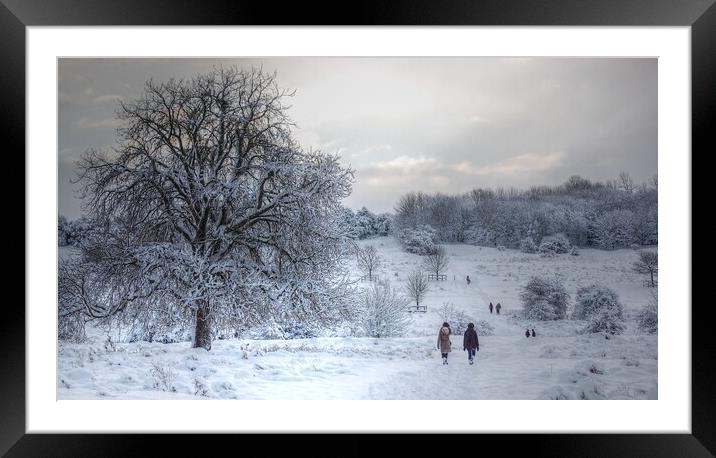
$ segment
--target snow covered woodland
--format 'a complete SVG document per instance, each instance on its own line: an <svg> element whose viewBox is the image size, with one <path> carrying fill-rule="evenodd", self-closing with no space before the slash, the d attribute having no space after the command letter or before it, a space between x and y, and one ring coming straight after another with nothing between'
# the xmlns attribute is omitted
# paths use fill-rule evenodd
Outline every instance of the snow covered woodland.
<svg viewBox="0 0 716 458"><path fill-rule="evenodd" d="M214 332L225 327L239 331L259 321L273 320L286 327L298 322L333 323L350 311L346 302L348 285L340 270L345 248L338 220L342 215L341 200L351 192L352 171L341 167L336 156L301 150L291 136L291 123L286 114L288 93L277 86L274 76L260 70L219 69L189 81L148 82L141 99L121 105L118 115L123 122L114 148L109 151L89 151L79 165L79 182L82 186L89 218L95 222L93 231L81 245L81 255L63 265L60 274L60 321L74 322L87 316L99 319L140 321L150 327L154 322L184 318L194 320L193 346L210 349Z"/></svg>

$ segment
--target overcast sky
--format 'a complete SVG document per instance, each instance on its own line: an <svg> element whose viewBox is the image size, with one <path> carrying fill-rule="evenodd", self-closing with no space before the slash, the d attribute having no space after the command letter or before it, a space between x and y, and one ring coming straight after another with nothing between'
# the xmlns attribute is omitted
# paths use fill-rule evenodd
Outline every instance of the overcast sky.
<svg viewBox="0 0 716 458"><path fill-rule="evenodd" d="M410 191L457 193L477 187L513 186L523 188L532 185L561 183L574 173L596 180L614 179L620 171L628 171L640 183L657 173L657 59L499 58L270 58L262 59L60 59L58 67L58 98L59 212L72 219L80 216L80 203L69 181L74 175L74 162L87 148L109 148L114 142L116 100L138 98L147 79L188 78L219 65L262 66L264 70L276 71L279 85L297 90L289 114L296 123L296 136L304 147L340 154L343 162L357 171L353 193L344 204L355 209L365 206L376 212L390 211L401 194Z"/></svg>

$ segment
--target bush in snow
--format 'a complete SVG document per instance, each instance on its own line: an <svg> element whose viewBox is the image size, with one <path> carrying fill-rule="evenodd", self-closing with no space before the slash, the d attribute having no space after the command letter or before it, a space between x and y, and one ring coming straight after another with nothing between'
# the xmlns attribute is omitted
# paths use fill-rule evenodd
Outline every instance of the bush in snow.
<svg viewBox="0 0 716 458"><path fill-rule="evenodd" d="M616 293L605 286L597 284L582 287L577 290L575 301L575 307L572 316L576 319L583 320L587 319L592 315L606 308L621 307Z"/></svg>
<svg viewBox="0 0 716 458"><path fill-rule="evenodd" d="M622 304L617 303L610 307L605 307L590 315L587 319L587 325L580 331L584 333L602 333L606 336L613 335L617 335L623 333L625 328Z"/></svg>
<svg viewBox="0 0 716 458"><path fill-rule="evenodd" d="M570 250L569 254L573 256L577 256L579 255L579 251L577 247L578 246L572 246Z"/></svg>
<svg viewBox="0 0 716 458"><path fill-rule="evenodd" d="M478 336L489 336L494 335L494 326L488 322L484 320L480 320L475 322L475 326Z"/></svg>
<svg viewBox="0 0 716 458"><path fill-rule="evenodd" d="M502 245L498 245L497 248L498 251L505 251L506 249L506 247Z"/></svg>
<svg viewBox="0 0 716 458"><path fill-rule="evenodd" d="M449 323L452 333L456 335L461 335L467 328L468 323L472 322L475 323L473 319L466 315L464 311L458 309L450 302L446 302L439 308L439 314L442 321Z"/></svg>
<svg viewBox="0 0 716 458"><path fill-rule="evenodd" d="M407 228L402 230L399 234L399 239L405 251L411 253L422 255L426 255L436 252L438 237L437 233L432 227L425 225L415 229Z"/></svg>
<svg viewBox="0 0 716 458"><path fill-rule="evenodd" d="M548 256L552 254L561 254L568 253L570 248L570 242L565 236L561 234L557 234L557 235L544 238L540 244L538 250L540 253Z"/></svg>
<svg viewBox="0 0 716 458"><path fill-rule="evenodd" d="M520 245L519 248L521 252L526 253L535 253L537 250L537 246L532 238L533 237L526 237L520 241Z"/></svg>
<svg viewBox="0 0 716 458"><path fill-rule="evenodd" d="M409 301L398 293L396 289L392 288L388 282L377 282L362 294L360 320L362 330L364 335L372 337L390 337L402 335L410 321L406 308Z"/></svg>
<svg viewBox="0 0 716 458"><path fill-rule="evenodd" d="M642 308L637 317L638 326L640 330L649 334L654 334L658 332L658 297L656 293L652 291L652 296L647 305Z"/></svg>
<svg viewBox="0 0 716 458"><path fill-rule="evenodd" d="M158 389L162 391L177 392L174 383L175 376L170 367L153 362L150 372L154 381L154 388Z"/></svg>
<svg viewBox="0 0 716 458"><path fill-rule="evenodd" d="M562 319L566 317L567 308L569 296L561 281L557 278L548 278L535 276L531 278L520 294L523 305L525 317L529 319L538 320L553 320Z"/></svg>

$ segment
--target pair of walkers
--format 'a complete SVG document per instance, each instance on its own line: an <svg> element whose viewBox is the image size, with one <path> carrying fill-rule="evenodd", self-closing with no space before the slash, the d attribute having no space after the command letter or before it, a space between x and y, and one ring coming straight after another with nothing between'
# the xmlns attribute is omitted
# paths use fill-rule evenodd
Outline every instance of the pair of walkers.
<svg viewBox="0 0 716 458"><path fill-rule="evenodd" d="M497 314L500 314L501 306L502 305L498 302L496 306L494 306L494 310L495 309ZM493 312L493 305L490 301L489 305L489 309L491 315Z"/></svg>
<svg viewBox="0 0 716 458"><path fill-rule="evenodd" d="M469 323L467 329L464 334L463 341L463 351L468 351L468 361L471 366L474 362L474 357L479 348L478 336L473 323ZM450 335L452 335L450 327L448 323L444 322L440 329L438 334L437 347L441 352L442 356L443 365L448 365L448 355L451 350L451 346Z"/></svg>

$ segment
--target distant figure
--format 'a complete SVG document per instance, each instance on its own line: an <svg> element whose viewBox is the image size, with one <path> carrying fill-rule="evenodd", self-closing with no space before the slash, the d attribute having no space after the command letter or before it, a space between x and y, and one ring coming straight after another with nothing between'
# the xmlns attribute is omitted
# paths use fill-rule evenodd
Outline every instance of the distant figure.
<svg viewBox="0 0 716 458"><path fill-rule="evenodd" d="M496 313L499 314L500 314L500 312L501 306L499 302L498 302L495 308L496 308Z"/></svg>
<svg viewBox="0 0 716 458"><path fill-rule="evenodd" d="M441 351L443 363L443 365L448 365L448 354L451 350L451 342L449 336L451 335L451 331L448 323L445 321L439 331L437 343L437 348Z"/></svg>
<svg viewBox="0 0 716 458"><path fill-rule="evenodd" d="M528 329L526 329L525 334L525 335L528 339L530 336L530 330Z"/></svg>
<svg viewBox="0 0 716 458"><path fill-rule="evenodd" d="M489 310L492 315L493 309L493 305L490 301L489 306Z"/></svg>
<svg viewBox="0 0 716 458"><path fill-rule="evenodd" d="M475 352L479 350L479 345L478 336L475 329L473 323L469 323L468 328L465 332L463 342L463 351L467 350L469 363L471 366L474 361Z"/></svg>
<svg viewBox="0 0 716 458"><path fill-rule="evenodd" d="M536 334L533 328L531 331L531 333L532 337L536 337Z"/></svg>
<svg viewBox="0 0 716 458"><path fill-rule="evenodd" d="M468 286L470 285L471 281L470 277L468 276L470 275L467 275L466 280Z"/></svg>

